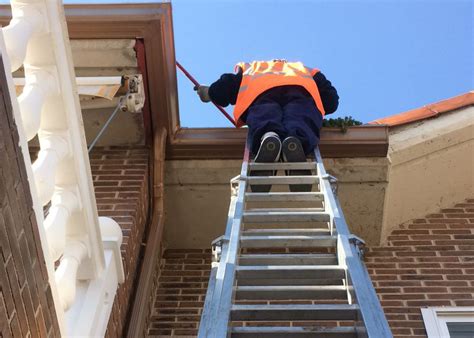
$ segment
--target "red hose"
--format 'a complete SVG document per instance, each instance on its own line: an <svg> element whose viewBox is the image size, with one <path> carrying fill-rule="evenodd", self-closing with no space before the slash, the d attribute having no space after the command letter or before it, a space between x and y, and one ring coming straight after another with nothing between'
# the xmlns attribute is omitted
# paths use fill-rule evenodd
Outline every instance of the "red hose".
<svg viewBox="0 0 474 338"><path fill-rule="evenodd" d="M192 83L196 86L200 86L199 82L177 61L176 60L176 65ZM231 116L226 112L224 108L214 103L213 103L220 112L236 127L237 127L235 122Z"/></svg>

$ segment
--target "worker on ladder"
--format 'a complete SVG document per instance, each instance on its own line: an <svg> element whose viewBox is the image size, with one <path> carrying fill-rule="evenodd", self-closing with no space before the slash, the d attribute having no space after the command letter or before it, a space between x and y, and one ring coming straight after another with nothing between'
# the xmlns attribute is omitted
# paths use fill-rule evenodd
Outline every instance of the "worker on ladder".
<svg viewBox="0 0 474 338"><path fill-rule="evenodd" d="M280 160L280 154L283 161L288 162L306 162L306 157L318 145L323 116L337 111L339 97L336 90L331 83L319 70L306 67L300 62L289 62L285 60L276 59L271 61L255 61L248 63L241 62L236 65L234 74L224 74L215 82L209 86L202 85L195 87L202 102L211 102L224 107L230 104L235 105L233 114L237 127L248 125L250 146L255 162L275 162ZM290 191L311 191L311 185L290 185ZM262 192L267 192L271 189L270 185L251 186L253 191ZM254 176L270 176L274 175L273 171L260 171L250 172ZM310 175L311 171L303 170L291 170L288 175Z"/></svg>

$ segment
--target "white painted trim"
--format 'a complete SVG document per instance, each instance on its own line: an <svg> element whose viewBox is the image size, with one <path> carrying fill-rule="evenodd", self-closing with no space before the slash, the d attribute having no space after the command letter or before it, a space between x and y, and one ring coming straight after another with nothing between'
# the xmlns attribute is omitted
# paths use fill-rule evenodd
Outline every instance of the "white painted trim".
<svg viewBox="0 0 474 338"><path fill-rule="evenodd" d="M448 322L470 322L474 323L474 307L428 307L426 308L421 308L424 323L428 338L448 338L450 337L447 325Z"/></svg>
<svg viewBox="0 0 474 338"><path fill-rule="evenodd" d="M76 83L78 86L85 85L83 86L94 85L112 85L121 84L122 77L120 76L98 76L96 77L76 77ZM15 77L17 78L13 78L13 79L15 86L24 86L26 81L25 82L25 78L19 77Z"/></svg>

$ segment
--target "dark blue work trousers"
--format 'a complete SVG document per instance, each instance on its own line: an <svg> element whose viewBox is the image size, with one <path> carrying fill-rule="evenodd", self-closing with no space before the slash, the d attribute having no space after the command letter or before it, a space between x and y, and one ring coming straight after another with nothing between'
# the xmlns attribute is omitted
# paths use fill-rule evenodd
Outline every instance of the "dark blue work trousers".
<svg viewBox="0 0 474 338"><path fill-rule="evenodd" d="M320 130L323 118L312 97L303 87L297 86L283 86L273 88L263 93L254 101L243 116L242 119L248 126L248 131L251 142L251 150L254 154L258 151L262 136L267 132L272 131L277 133L282 141L289 136L297 137L301 142L306 155L310 154L319 142L320 136Z"/></svg>

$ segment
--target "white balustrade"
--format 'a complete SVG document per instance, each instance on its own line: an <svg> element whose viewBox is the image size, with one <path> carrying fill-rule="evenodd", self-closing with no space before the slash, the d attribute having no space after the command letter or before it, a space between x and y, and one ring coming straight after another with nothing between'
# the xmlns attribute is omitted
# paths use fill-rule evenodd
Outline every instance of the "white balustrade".
<svg viewBox="0 0 474 338"><path fill-rule="evenodd" d="M47 27L46 22L47 16L44 15L41 6L43 1L11 1L12 13L12 19L9 25L3 29L4 38L8 55L10 59L11 71L15 71L22 66L26 55L28 43L31 37L35 34L40 34L45 32Z"/></svg>
<svg viewBox="0 0 474 338"><path fill-rule="evenodd" d="M81 207L76 191L72 188L63 188L56 186L56 190L53 195L48 213L44 223L50 249L50 256L53 261L57 261L63 253L66 245L66 227L69 220L73 213L78 211Z"/></svg>
<svg viewBox="0 0 474 338"><path fill-rule="evenodd" d="M40 149L37 159L33 165L33 169L38 196L41 204L45 205L50 201L55 188L56 176L56 171L60 162L70 153L66 137L59 135L67 133L55 133L41 132L39 139L40 139Z"/></svg>
<svg viewBox="0 0 474 338"><path fill-rule="evenodd" d="M87 247L84 241L76 240L68 241L59 266L56 272L55 276L61 302L64 310L69 310L75 299L77 286L76 285L77 273L80 265L88 253Z"/></svg>
<svg viewBox="0 0 474 338"><path fill-rule="evenodd" d="M61 2L57 0L12 0L12 18L9 26L3 28L0 37L0 45L6 71L12 103L25 162L30 163L27 141L38 135L40 146L37 161L27 169L42 246L47 261L48 275L62 336L104 336L118 284L124 280L120 249L123 235L118 224L111 219L98 217L80 108L65 21ZM22 64L25 70L25 87L17 101L13 97L13 80L8 72L18 69ZM51 201L48 215L45 220L41 208ZM55 263L59 259L59 266L55 270Z"/></svg>
<svg viewBox="0 0 474 338"><path fill-rule="evenodd" d="M52 71L41 69L35 69L30 67L26 67L25 72L27 73L25 77L26 81L22 94L18 98L23 123L27 139L30 140L39 132L42 110L47 98L59 94L56 77L52 73Z"/></svg>

